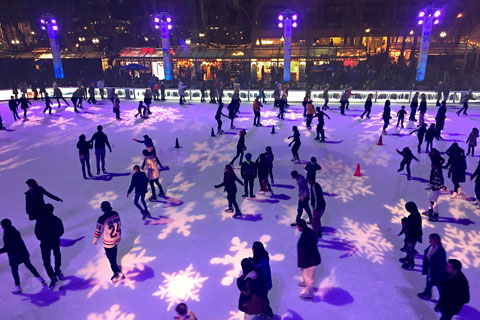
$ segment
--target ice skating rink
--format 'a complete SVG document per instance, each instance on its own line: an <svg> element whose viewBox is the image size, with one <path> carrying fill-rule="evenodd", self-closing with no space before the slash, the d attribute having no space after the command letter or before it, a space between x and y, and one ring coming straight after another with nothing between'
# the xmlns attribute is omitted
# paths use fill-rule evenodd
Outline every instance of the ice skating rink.
<svg viewBox="0 0 480 320"><path fill-rule="evenodd" d="M64 280L52 291L40 285L23 265L20 270L23 293L14 295L9 292L14 286L6 254L0 256L0 319L84 319L95 320L172 319L175 315L174 306L184 301L200 320L236 320L244 318L237 308L239 293L235 280L239 276L241 259L251 256L251 244L257 240L263 241L270 256L273 284L269 297L276 319L291 320L340 319L437 319L441 316L433 311L436 302L420 300L417 296L425 287L425 277L421 275L422 256L430 233L440 233L448 258L458 258L470 283L471 301L455 319L480 319L480 211L473 205L474 183L468 180L462 185L464 195L454 200L446 192L439 200L440 222L431 222L423 215L423 243L416 246L419 252L413 271L403 270L398 259L402 256L403 237L396 236L400 230L400 219L407 215L404 202L415 201L422 213L427 207L427 186L430 169L430 160L424 150L418 156L420 162L412 161L412 180L408 181L405 173L396 173L402 157L394 149L409 146L416 156L417 135L407 135L417 124L406 121L406 129L395 129L397 105L392 105L392 123L383 139L383 146L376 146L383 124L380 118L384 106L374 105L371 119L359 120L364 105L352 104L346 116L340 116L337 104L327 112L331 120L325 119L326 143L314 141L314 132L306 129L301 104L292 104L282 121L278 120L270 102L262 110L262 127L254 127L251 102L242 102L235 130L229 130L228 118L224 122L225 135L210 137L211 128L217 126L214 117L217 105L192 103L182 106L172 102L153 102L153 115L147 120L135 118L137 101L121 101L121 121L115 121L110 100L96 105L87 105L79 115L70 108L56 110L52 116L42 114L44 103L35 101L29 111L29 121L12 122L13 118L6 103L0 103L0 113L8 131L0 131L0 218L10 218L23 236L37 270L46 278L33 223L25 213L26 179L33 178L50 192L62 198L64 203L51 202L66 228L61 243ZM302 301L298 296L300 292L296 248L299 233L289 225L295 218L298 198L295 182L289 175L292 169L305 175L304 165L314 155L323 169L316 175L325 193L327 208L322 220L324 237L318 243L322 261L315 274L315 297L313 301ZM227 201L222 189L212 187L222 181L224 167L234 156L240 128L247 128L246 145L255 160L268 144L275 154L273 195L257 195L255 200L243 199L241 190L236 195L244 215L242 219L232 219L231 213L225 213ZM134 164L141 164L143 145L131 140L146 134L153 138L160 161L169 169L161 172L161 182L169 198L147 204L156 219L144 221L133 203L133 195L126 197ZM111 272L101 244L94 246L92 240L100 203L109 200L122 219L122 236L118 259L127 278L116 285L110 282ZM90 138L100 123L114 148L106 157L107 174L93 179L83 180L76 145L79 135L85 133ZM468 116L456 116L459 105L449 106L442 141L434 141L434 147L444 152L454 141L467 150L465 141L472 127L480 126L480 107L471 104ZM302 145L299 152L303 165L293 164L287 139L294 124L300 127ZM474 171L480 158L468 156L468 174ZM428 123L433 122L438 107L428 105ZM359 162L362 174L361 178L352 176ZM90 158L92 173L96 172L93 150ZM451 191L454 186L443 171L447 186ZM434 287L432 299L438 299L438 291ZM178 137L181 149L173 148ZM272 124L277 134L270 134ZM256 179L255 190L260 190ZM235 170L240 175L237 162Z"/></svg>

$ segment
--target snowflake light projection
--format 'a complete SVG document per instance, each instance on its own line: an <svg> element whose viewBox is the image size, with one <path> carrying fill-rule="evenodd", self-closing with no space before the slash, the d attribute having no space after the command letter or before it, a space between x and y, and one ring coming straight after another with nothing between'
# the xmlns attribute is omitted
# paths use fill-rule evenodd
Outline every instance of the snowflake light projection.
<svg viewBox="0 0 480 320"><path fill-rule="evenodd" d="M57 119L52 119L50 124L46 127L51 128L58 128L61 130L65 130L66 128L70 128L69 129L77 124L73 120L73 118L61 118Z"/></svg>
<svg viewBox="0 0 480 320"><path fill-rule="evenodd" d="M476 209L474 203L469 201L465 199L460 199L458 198L454 200L452 200L448 197L442 197L439 199L439 203L445 202L448 206L448 212L456 219L464 219L468 217L467 212L471 212L478 216L480 215L480 211Z"/></svg>
<svg viewBox="0 0 480 320"><path fill-rule="evenodd" d="M203 285L203 281L207 281L208 277L202 277L199 273L195 271L192 264L191 264L184 270L170 274L162 272L164 277L163 284L159 286L159 290L152 294L154 296L158 296L162 299L168 302L167 311L171 309L176 304L182 302L186 302L190 300L200 301L199 296L199 292Z"/></svg>
<svg viewBox="0 0 480 320"><path fill-rule="evenodd" d="M116 304L111 306L109 310L108 310L102 314L95 313L91 313L87 316L87 320L134 320L135 318L135 314L122 312L120 309L120 305Z"/></svg>
<svg viewBox="0 0 480 320"><path fill-rule="evenodd" d="M196 164L199 168L201 172L202 171L217 164L225 164L229 162L235 155L236 141L233 141L226 136L222 136L217 139L196 143L195 143L192 151L189 155L184 161L186 163Z"/></svg>
<svg viewBox="0 0 480 320"><path fill-rule="evenodd" d="M0 161L0 172L2 171L9 170L21 167L22 166L38 159L40 158L26 159L24 159L19 155L13 157L6 160Z"/></svg>
<svg viewBox="0 0 480 320"><path fill-rule="evenodd" d="M340 199L345 203L352 200L357 196L363 196L372 195L371 186L366 184L368 177L364 176L358 177L353 176L354 167L346 165L342 160L336 160L331 156L327 159L323 159L319 162L323 169L319 175L318 179L324 191L335 195L335 197Z"/></svg>
<svg viewBox="0 0 480 320"><path fill-rule="evenodd" d="M373 144L357 144L357 148L353 153L366 165L376 165L380 166L387 167L389 161L392 157L392 155L384 151Z"/></svg>
<svg viewBox="0 0 480 320"><path fill-rule="evenodd" d="M385 204L384 206L391 214L391 223L396 225L399 226L401 225L401 219L408 216L409 213L405 210L406 199L401 198L396 205L392 206L388 205ZM435 226L427 219L422 219L422 227L424 228L428 227L430 228L434 228ZM419 208L417 209L421 212L426 211L423 209Z"/></svg>
<svg viewBox="0 0 480 320"><path fill-rule="evenodd" d="M77 271L77 275L78 275L87 279L92 279L93 286L87 296L88 299L99 290L102 289L108 289L112 286L117 287L122 285L131 289L135 289L135 277L139 276L141 272L147 268L146 264L156 259L156 257L146 255L146 249L143 249L140 245L140 235L134 241L134 246L126 255L121 258L121 268L126 277L123 281L113 284L110 279L112 272L108 260L105 255L103 248L100 248L93 261L89 261L85 267Z"/></svg>
<svg viewBox="0 0 480 320"><path fill-rule="evenodd" d="M148 119L135 118L135 114L137 113L137 109L132 109L122 113L121 114L122 121L113 122L115 126L121 127L116 131L132 131L137 134L146 130L152 130L154 124L161 122L175 123L179 120L183 119L183 115L179 109L170 107L157 107L155 106L150 108L152 112Z"/></svg>
<svg viewBox="0 0 480 320"><path fill-rule="evenodd" d="M304 119L303 114L304 113L290 112L285 112L284 114L284 118L290 120L302 120Z"/></svg>
<svg viewBox="0 0 480 320"><path fill-rule="evenodd" d="M99 209L101 204L103 201L107 201L111 202L117 199L118 195L113 191L105 191L107 192L98 193L95 195L93 199L89 201L89 205L93 208L95 209Z"/></svg>
<svg viewBox="0 0 480 320"><path fill-rule="evenodd" d="M256 216L260 213L260 209L256 202L250 200L244 199L239 205L241 211L244 216L248 215L249 216ZM228 203L224 197L220 198L215 198L211 203L213 207L218 208L222 208L218 214L221 218L221 222L228 219L233 219L232 215L233 214L224 210L227 206ZM256 199L261 199L258 195Z"/></svg>
<svg viewBox="0 0 480 320"><path fill-rule="evenodd" d="M228 254L223 257L215 257L210 260L210 264L214 264L231 265L231 269L226 272L224 277L222 278L221 283L223 286L227 286L231 285L236 278L240 275L241 271L241 260L248 257L252 257L251 245L250 247L246 241L241 242L238 236L232 238L231 243L230 251L235 253L233 256ZM284 254L278 254L272 255L271 253L270 257L270 261L284 261ZM268 243L271 239L271 235L262 235L258 241L262 242L266 248Z"/></svg>
<svg viewBox="0 0 480 320"><path fill-rule="evenodd" d="M198 183L186 181L183 175L183 172L178 172L173 179L173 185L168 188L168 192L172 197L181 198L185 192L187 192Z"/></svg>
<svg viewBox="0 0 480 320"><path fill-rule="evenodd" d="M297 213L297 206L291 205L281 205L284 209L280 211L284 213L283 214L277 222L283 225L290 226L291 223L295 221Z"/></svg>
<svg viewBox="0 0 480 320"><path fill-rule="evenodd" d="M132 170L135 165L137 165L141 166L144 160L144 157L142 156L135 156L137 157L132 157L130 163L125 169L126 170Z"/></svg>
<svg viewBox="0 0 480 320"><path fill-rule="evenodd" d="M273 124L273 126L277 126L277 125L279 121L280 120L272 119L262 119L264 120L260 119L262 120L260 121L262 125L262 126L266 127L267 126L271 127Z"/></svg>
<svg viewBox="0 0 480 320"><path fill-rule="evenodd" d="M274 118L278 116L278 112L274 111L261 111L261 118L269 118L273 117Z"/></svg>
<svg viewBox="0 0 480 320"><path fill-rule="evenodd" d="M363 133L358 134L357 137L359 140L359 142L366 142L370 141L373 142L378 141L380 134L381 136L381 131L379 130L366 130L368 131L363 131Z"/></svg>
<svg viewBox="0 0 480 320"><path fill-rule="evenodd" d="M343 229L339 229L336 234L338 238L352 244L352 249L347 253L350 255L357 255L365 257L375 263L383 264L384 252L393 251L393 246L382 234L377 224L361 224L349 218L343 218Z"/></svg>
<svg viewBox="0 0 480 320"><path fill-rule="evenodd" d="M190 202L180 207L170 207L165 210L164 215L173 220L173 221L166 226L161 232L158 236L158 239L162 240L166 238L173 230L177 229L177 233L182 235L186 237L190 235L190 230L191 226L190 224L197 220L203 220L207 217L203 214L199 215L188 215L195 207L195 202Z"/></svg>
<svg viewBox="0 0 480 320"><path fill-rule="evenodd" d="M245 316L244 312L238 310L236 311L231 311L229 312L230 316L228 319L229 320L244 320L244 316Z"/></svg>
<svg viewBox="0 0 480 320"><path fill-rule="evenodd" d="M465 231L449 224L447 224L444 230L445 234L442 238L442 242L450 258L457 259L462 262L464 268L474 267L477 268L480 266L480 231L473 230L471 231Z"/></svg>
<svg viewBox="0 0 480 320"><path fill-rule="evenodd" d="M33 115L29 115L27 121L16 121L11 124L12 127L24 126L25 127L31 127L41 125L44 123L42 121L46 118Z"/></svg>

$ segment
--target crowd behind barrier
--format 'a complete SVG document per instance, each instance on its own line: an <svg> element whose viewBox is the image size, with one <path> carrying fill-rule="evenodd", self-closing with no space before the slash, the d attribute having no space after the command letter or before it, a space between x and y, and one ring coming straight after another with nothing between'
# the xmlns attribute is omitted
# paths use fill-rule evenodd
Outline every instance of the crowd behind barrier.
<svg viewBox="0 0 480 320"><path fill-rule="evenodd" d="M369 94L373 94L373 99L374 103L383 103L388 99L394 104L406 104L410 102L416 90L352 90L352 94L348 100L353 103L363 103ZM143 100L146 89L130 88L114 88L120 99L133 100ZM302 102L305 96L305 90L288 90L288 102ZM242 102L253 101L259 94L258 90L240 90L240 98ZM187 89L185 92L185 97L187 101L200 102L201 98L201 93L199 89ZM466 94L467 90L463 91L451 91L446 103L460 103L462 96ZM179 100L178 89L165 89L165 97L167 101ZM323 91L320 90L316 91L311 91L311 98L314 103L324 103ZM329 90L329 102L339 102L342 92L341 90ZM434 91L424 91L418 90L418 92L427 94L427 103L436 103L438 94ZM60 87L64 97L71 97L77 87ZM0 101L4 101L9 100L12 95L12 90L0 90ZM228 103L233 95L233 90L223 90L223 101ZM268 102L272 101L273 90L264 90ZM473 92L473 102L480 102L480 92ZM111 88L105 88L105 98L110 97ZM28 93L28 98L33 99L35 94L29 88ZM53 98L53 88L47 88L48 95ZM100 99L100 93L98 89L94 89L96 98ZM208 89L206 92L206 98L210 97Z"/></svg>

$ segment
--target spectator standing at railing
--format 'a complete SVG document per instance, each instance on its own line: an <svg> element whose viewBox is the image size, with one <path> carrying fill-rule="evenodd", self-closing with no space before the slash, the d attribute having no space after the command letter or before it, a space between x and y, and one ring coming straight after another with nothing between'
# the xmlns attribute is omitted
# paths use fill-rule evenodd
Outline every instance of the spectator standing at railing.
<svg viewBox="0 0 480 320"><path fill-rule="evenodd" d="M165 101L166 100L165 97L165 85L163 81L162 81L160 85L161 101Z"/></svg>
<svg viewBox="0 0 480 320"><path fill-rule="evenodd" d="M445 83L444 85L443 81L439 81L439 82L436 88L437 95L437 99L436 104L437 107L441 105L440 102L443 94L445 90ZM443 99L444 100L448 99L444 96Z"/></svg>
<svg viewBox="0 0 480 320"><path fill-rule="evenodd" d="M325 86L323 93L324 103L322 110L326 110L329 109L328 105L329 99L328 92L329 94L330 85L327 83Z"/></svg>
<svg viewBox="0 0 480 320"><path fill-rule="evenodd" d="M210 80L209 87L210 103L216 104L216 89L214 84L212 80Z"/></svg>
<svg viewBox="0 0 480 320"><path fill-rule="evenodd" d="M420 93L418 92L416 92L413 97L411 101L410 108L411 108L411 112L409 118L410 121L417 121L415 118L416 113L418 106L418 98Z"/></svg>
<svg viewBox="0 0 480 320"><path fill-rule="evenodd" d="M342 94L340 101L340 109L341 115L345 115L345 108L348 101L348 96L346 91L345 90Z"/></svg>

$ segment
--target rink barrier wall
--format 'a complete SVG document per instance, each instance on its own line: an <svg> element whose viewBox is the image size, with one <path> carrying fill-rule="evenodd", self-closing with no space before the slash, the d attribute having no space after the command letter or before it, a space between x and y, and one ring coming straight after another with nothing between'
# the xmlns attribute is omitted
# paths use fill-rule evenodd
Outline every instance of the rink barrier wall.
<svg viewBox="0 0 480 320"><path fill-rule="evenodd" d="M416 91L402 90L353 90L351 95L349 101L353 103L364 103L369 93L374 95L373 99L374 103L383 103L388 99L394 104L409 104L413 96ZM134 100L143 100L145 89L131 88L115 88L116 92L121 99ZM305 95L305 90L289 90L288 97L288 102L302 102ZM201 97L201 93L199 89L190 89L185 91L185 97L187 101L200 102ZM243 102L248 101L253 101L259 93L258 90L240 90L240 98ZM452 91L447 99L447 103L460 103L462 96L466 94L466 91ZM167 101L179 100L178 89L165 89L165 97ZM329 102L338 103L342 94L342 90L329 90ZM314 103L319 104L324 102L322 90L316 91L311 91L311 98ZM435 91L424 91L418 90L418 92L427 94L427 103L435 103L437 95ZM70 98L77 87L60 87L65 98ZM0 101L4 101L9 100L12 95L12 90L0 90ZM223 95L224 103L229 102L233 94L233 90L224 90ZM264 90L268 101L272 101L273 90ZM473 92L474 99L472 102L478 102L480 99L480 92ZM50 97L53 97L53 88L48 88L47 91ZM105 96L107 98L112 88L105 88ZM100 98L99 90L95 88L95 94L96 98ZM28 97L33 98L33 92L28 88ZM208 89L205 100L209 100ZM19 98L21 94L19 91Z"/></svg>

